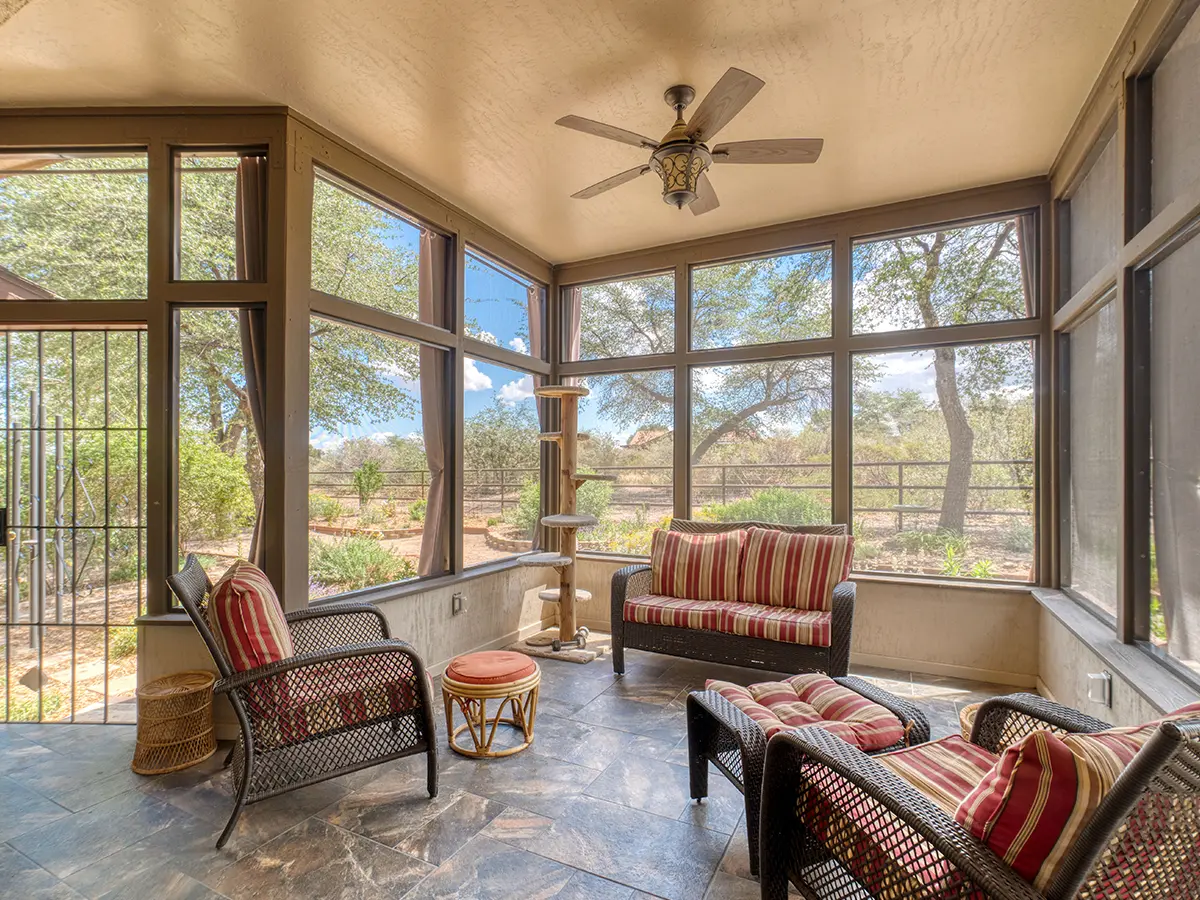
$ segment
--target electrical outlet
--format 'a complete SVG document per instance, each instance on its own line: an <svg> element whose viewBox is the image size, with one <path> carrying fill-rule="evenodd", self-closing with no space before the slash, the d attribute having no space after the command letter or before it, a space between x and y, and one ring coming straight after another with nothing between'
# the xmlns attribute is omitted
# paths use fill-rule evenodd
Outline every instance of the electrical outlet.
<svg viewBox="0 0 1200 900"><path fill-rule="evenodd" d="M460 614L464 611L464 601L462 593L454 593L452 596L452 616L456 616Z"/></svg>
<svg viewBox="0 0 1200 900"><path fill-rule="evenodd" d="M1087 673L1087 696L1090 701L1102 704L1111 709L1112 703L1112 674L1106 671L1099 673Z"/></svg>

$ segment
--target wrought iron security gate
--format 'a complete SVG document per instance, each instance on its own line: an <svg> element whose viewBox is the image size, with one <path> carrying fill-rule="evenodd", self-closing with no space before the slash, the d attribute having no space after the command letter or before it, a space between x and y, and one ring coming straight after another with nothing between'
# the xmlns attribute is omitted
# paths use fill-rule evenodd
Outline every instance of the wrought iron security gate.
<svg viewBox="0 0 1200 900"><path fill-rule="evenodd" d="M0 696L6 721L87 722L131 722L135 719L136 639L135 618L145 611L144 567L145 547L145 332L140 330L10 331L0 336L0 410L3 414L3 486L0 519L2 528L4 668Z"/></svg>

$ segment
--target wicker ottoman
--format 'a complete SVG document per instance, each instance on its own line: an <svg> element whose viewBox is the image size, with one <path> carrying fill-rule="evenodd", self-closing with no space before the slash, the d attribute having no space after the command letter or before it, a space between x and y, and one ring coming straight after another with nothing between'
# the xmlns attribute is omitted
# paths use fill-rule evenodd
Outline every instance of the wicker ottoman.
<svg viewBox="0 0 1200 900"><path fill-rule="evenodd" d="M691 796L698 801L708 795L709 761L744 795L751 874L758 875L759 851L759 816L766 748L771 734L788 728L817 725L857 744L865 753L877 754L928 741L931 731L923 713L913 704L853 675L833 678L818 674L794 677L806 680L806 690L840 694L841 700L827 696L812 700L815 706L809 706L793 690L790 706L748 705L742 698L749 689L789 686L789 682L766 683L745 688L709 682L709 687L719 689L691 692L687 699L689 757ZM758 721L718 690L723 690L751 709ZM849 709L853 723L833 716ZM812 711L808 716L789 716L805 706ZM818 709L828 709L830 718L821 720Z"/></svg>
<svg viewBox="0 0 1200 900"><path fill-rule="evenodd" d="M510 651L484 651L457 657L449 665L443 677L442 687L449 745L456 752L472 758L492 758L510 756L528 747L533 740L540 676L540 669L534 660L523 654ZM524 741L516 745L493 751L492 747L499 725L506 725L520 730ZM473 747L460 746L457 739L464 731L469 732ZM465 722L457 727L453 724L455 706L461 711ZM489 716L487 705L489 700L499 700L493 714ZM504 715L506 707L510 710L509 716Z"/></svg>
<svg viewBox="0 0 1200 900"><path fill-rule="evenodd" d="M212 713L214 674L206 671L191 671L168 676L151 681L137 690L138 713L136 746L131 768L136 774L155 775L172 772L192 766L210 757L216 750Z"/></svg>

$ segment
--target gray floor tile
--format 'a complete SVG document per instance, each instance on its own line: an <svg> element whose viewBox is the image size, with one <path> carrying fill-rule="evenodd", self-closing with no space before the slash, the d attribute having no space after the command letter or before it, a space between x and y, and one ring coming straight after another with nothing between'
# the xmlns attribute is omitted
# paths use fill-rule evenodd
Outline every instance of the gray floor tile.
<svg viewBox="0 0 1200 900"><path fill-rule="evenodd" d="M7 845L0 844L0 895L24 900L80 900L83 896L39 866L35 862Z"/></svg>
<svg viewBox="0 0 1200 900"><path fill-rule="evenodd" d="M472 793L509 805L516 805L550 817L557 816L570 807L600 772L594 769L528 753L523 753L513 757L474 763L458 786Z"/></svg>
<svg viewBox="0 0 1200 900"><path fill-rule="evenodd" d="M0 818L0 841L7 841L70 815L70 811L37 793L23 786L9 777L0 776L0 808L5 812Z"/></svg>
<svg viewBox="0 0 1200 900"><path fill-rule="evenodd" d="M601 770L605 768L624 750L628 748L636 736L630 733L554 715L539 713L535 726L535 739L530 748L531 753Z"/></svg>
<svg viewBox="0 0 1200 900"><path fill-rule="evenodd" d="M439 867L406 896L404 900L528 900L544 900L558 896L569 884L575 873L572 868L507 844L480 835L473 838L456 854Z"/></svg>
<svg viewBox="0 0 1200 900"><path fill-rule="evenodd" d="M606 695L594 699L571 717L577 720L655 738L678 740L686 734L685 716L682 710L664 710L662 706Z"/></svg>
<svg viewBox="0 0 1200 900"><path fill-rule="evenodd" d="M468 793L462 792L449 808L419 828L407 835L396 845L396 849L436 866L444 862L462 847L491 821L506 808L500 803Z"/></svg>
<svg viewBox="0 0 1200 900"><path fill-rule="evenodd" d="M392 769L358 790L342 797L318 813L320 817L333 824L380 843L393 846L407 835L425 825L455 803L463 791L443 784L437 798L429 798L424 773L405 769Z"/></svg>
<svg viewBox="0 0 1200 900"><path fill-rule="evenodd" d="M563 888L554 896L556 900L629 900L634 893L631 888L586 872L577 871Z"/></svg>

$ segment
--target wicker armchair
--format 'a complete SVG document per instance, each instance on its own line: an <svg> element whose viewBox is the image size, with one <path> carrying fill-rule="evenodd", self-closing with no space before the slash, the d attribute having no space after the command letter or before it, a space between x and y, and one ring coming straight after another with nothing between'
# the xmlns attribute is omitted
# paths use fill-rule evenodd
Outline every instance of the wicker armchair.
<svg viewBox="0 0 1200 900"><path fill-rule="evenodd" d="M777 734L769 743L765 768L761 828L761 885L763 900L785 900L790 879L805 897L835 900L872 898L938 900L1098 900L1102 898L1195 900L1200 897L1200 721L1163 723L1102 801L1054 882L1044 896L919 791L877 761L815 727ZM990 699L979 711L971 741L995 753L1036 729L1084 733L1103 729L1107 724L1029 694ZM864 841L856 822L871 822L871 841Z"/></svg>
<svg viewBox="0 0 1200 900"><path fill-rule="evenodd" d="M190 554L182 571L166 579L206 643L221 675L213 691L228 696L241 727L241 736L224 761L227 767L232 761L236 795L234 810L215 846L223 848L246 804L398 758L423 753L427 754L427 786L430 797L438 795L438 774L431 688L423 662L410 644L390 638L387 620L377 608L366 604L332 603L285 614L296 652L291 658L236 673L207 625L206 606L212 586L195 556ZM362 704L348 712L331 686L378 689L386 699L382 705Z"/></svg>
<svg viewBox="0 0 1200 900"><path fill-rule="evenodd" d="M758 875L759 859L759 825L764 766L768 741L763 728L721 694L707 690L689 692L686 703L688 727L690 783L691 797L698 800L708 796L709 761L744 795L750 869L752 875ZM874 752L882 753L929 741L930 727L926 718L916 705L855 676L845 676L833 680L891 711L905 728L905 737L896 744Z"/></svg>
<svg viewBox="0 0 1200 900"><path fill-rule="evenodd" d="M684 628L624 621L625 599L650 594L652 568L647 564L636 564L618 570L612 577L611 598L611 650L614 673L624 673L624 649L629 648L744 667L794 674L819 670L835 677L848 674L856 585L848 581L839 583L832 594L832 639L829 647L787 643L767 639ZM793 533L844 535L845 525L793 526L753 522L713 523L675 518L668 530L692 533L717 533L752 527L777 529Z"/></svg>

